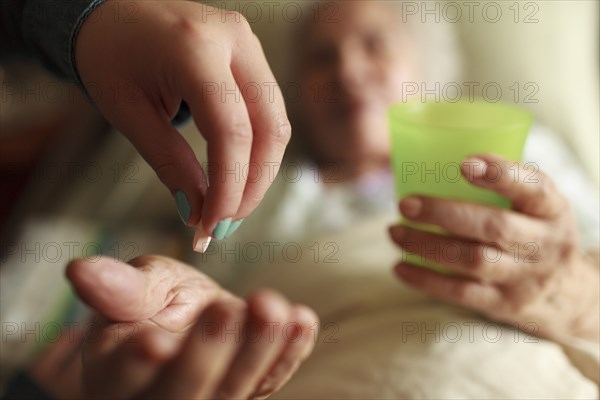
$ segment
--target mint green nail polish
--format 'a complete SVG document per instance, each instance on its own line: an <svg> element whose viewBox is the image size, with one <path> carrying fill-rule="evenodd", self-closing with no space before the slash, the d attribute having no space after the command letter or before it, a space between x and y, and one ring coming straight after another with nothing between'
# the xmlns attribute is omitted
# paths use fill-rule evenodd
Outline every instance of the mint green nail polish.
<svg viewBox="0 0 600 400"><path fill-rule="evenodd" d="M222 240L225 236L231 224L232 220L231 218L227 218L218 222L216 226L213 231L213 236L218 240Z"/></svg>
<svg viewBox="0 0 600 400"><path fill-rule="evenodd" d="M227 233L225 234L225 238L228 238L234 234L237 230L244 220L244 218L243 218L236 221L232 222L228 229Z"/></svg>
<svg viewBox="0 0 600 400"><path fill-rule="evenodd" d="M175 193L175 199L178 212L182 220L186 226L191 214L191 208L187 198L184 192L179 191Z"/></svg>

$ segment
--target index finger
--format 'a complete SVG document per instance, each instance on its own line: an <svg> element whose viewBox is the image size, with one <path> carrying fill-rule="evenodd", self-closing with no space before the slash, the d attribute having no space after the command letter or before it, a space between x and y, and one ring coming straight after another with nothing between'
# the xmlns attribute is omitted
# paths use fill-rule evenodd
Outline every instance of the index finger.
<svg viewBox="0 0 600 400"><path fill-rule="evenodd" d="M249 162L253 138L253 128L239 88L230 69L229 56L216 48L212 59L208 60L199 55L196 62L188 66L183 73L185 84L182 88L183 96L190 108L196 125L207 141L208 168L205 172L208 178L208 187L201 213L201 226L207 234L222 240L240 206L247 180L239 170ZM192 208L192 220L195 212Z"/></svg>
<svg viewBox="0 0 600 400"><path fill-rule="evenodd" d="M253 128L253 138L250 162L248 166L248 178L240 207L236 215L237 220L247 217L259 204L273 181L279 169L287 145L291 136L291 126L287 117L284 100L278 85L265 57L260 43L254 34L241 38L246 48L253 50L235 53L232 62L232 70L237 81L242 90Z"/></svg>

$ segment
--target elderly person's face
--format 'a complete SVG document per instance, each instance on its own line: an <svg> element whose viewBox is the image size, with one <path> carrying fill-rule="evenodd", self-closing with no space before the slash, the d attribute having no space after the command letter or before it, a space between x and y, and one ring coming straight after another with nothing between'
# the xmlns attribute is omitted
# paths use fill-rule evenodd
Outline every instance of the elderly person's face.
<svg viewBox="0 0 600 400"><path fill-rule="evenodd" d="M300 39L302 48L299 69L303 92L303 117L308 122L303 138L319 163L338 163L343 176L352 177L375 168L387 165L389 145L386 110L391 103L401 99L401 82L415 79L412 52L409 47L410 43L403 32L400 19L389 3L377 1L348 1L335 3L335 12L330 2L322 5L319 20L308 25Z"/></svg>

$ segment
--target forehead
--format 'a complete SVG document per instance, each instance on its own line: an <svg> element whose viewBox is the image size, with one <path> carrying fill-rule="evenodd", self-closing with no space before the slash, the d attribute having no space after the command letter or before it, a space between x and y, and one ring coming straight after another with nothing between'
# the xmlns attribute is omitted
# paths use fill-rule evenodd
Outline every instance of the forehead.
<svg viewBox="0 0 600 400"><path fill-rule="evenodd" d="M349 34L360 33L366 31L389 31L393 30L398 26L400 21L397 17L394 6L392 1L370 0L347 0L345 1L323 1L316 4L311 16L311 20L307 27L309 37L313 39L322 39L327 38L333 40L346 38Z"/></svg>

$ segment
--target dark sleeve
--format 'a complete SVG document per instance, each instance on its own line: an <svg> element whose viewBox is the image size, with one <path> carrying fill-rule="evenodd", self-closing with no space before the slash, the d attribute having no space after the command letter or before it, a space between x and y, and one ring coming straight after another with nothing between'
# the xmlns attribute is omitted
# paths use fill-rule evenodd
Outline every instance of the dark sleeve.
<svg viewBox="0 0 600 400"><path fill-rule="evenodd" d="M2 58L7 58L17 54L33 56L37 58L49 69L63 78L80 83L75 64L74 49L75 40L82 24L92 11L106 0L0 0L0 7L2 27L0 31L1 54Z"/></svg>
<svg viewBox="0 0 600 400"><path fill-rule="evenodd" d="M9 382L3 397L2 395L2 400L34 400L51 400L52 398L45 392L24 372L20 372Z"/></svg>
<svg viewBox="0 0 600 400"><path fill-rule="evenodd" d="M26 0L7 0L0 2L0 59L4 60L5 59L15 55L27 53L26 45L23 40L21 33L21 25L22 11Z"/></svg>

